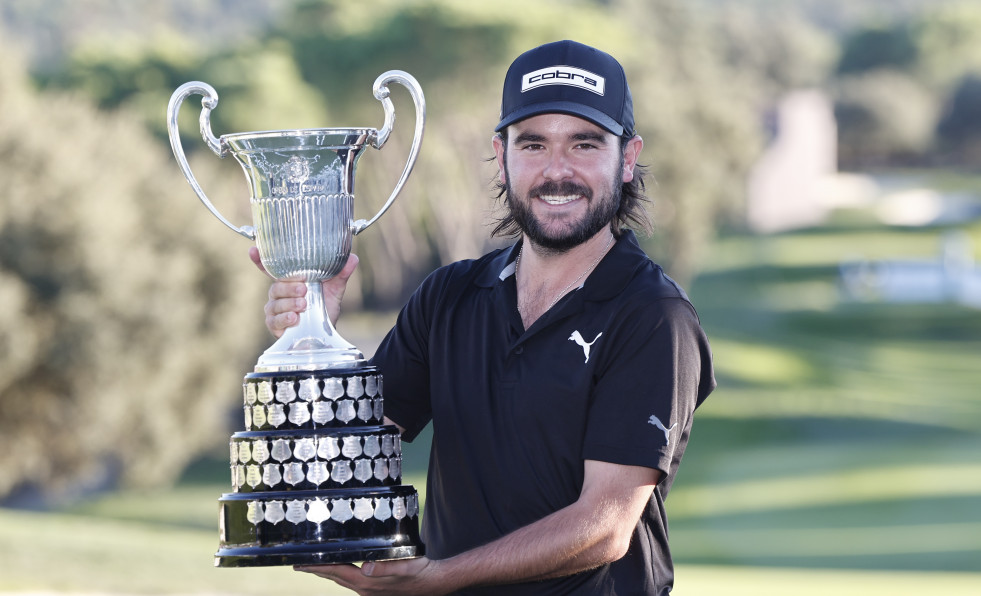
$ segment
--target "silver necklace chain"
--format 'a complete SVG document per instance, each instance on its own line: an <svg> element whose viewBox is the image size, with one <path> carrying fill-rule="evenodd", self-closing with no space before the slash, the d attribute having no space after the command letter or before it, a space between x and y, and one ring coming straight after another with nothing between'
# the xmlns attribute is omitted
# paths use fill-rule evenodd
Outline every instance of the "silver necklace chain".
<svg viewBox="0 0 981 596"><path fill-rule="evenodd" d="M559 292L543 312L547 312L563 297L568 293L571 288L586 276L589 272L593 270L607 253L611 246L614 240L612 234L607 244L593 263L587 268L576 278ZM517 281L518 270L524 246L523 242L515 262L515 278Z"/></svg>

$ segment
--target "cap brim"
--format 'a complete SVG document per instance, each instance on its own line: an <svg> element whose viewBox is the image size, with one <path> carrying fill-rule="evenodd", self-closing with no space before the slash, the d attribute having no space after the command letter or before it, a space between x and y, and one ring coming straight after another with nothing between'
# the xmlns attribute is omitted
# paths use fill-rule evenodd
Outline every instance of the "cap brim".
<svg viewBox="0 0 981 596"><path fill-rule="evenodd" d="M579 117L590 121L617 136L622 136L624 132L624 127L601 111L575 102L557 101L555 102L547 102L525 106L507 115L500 121L494 132L498 132L509 125L533 116L548 113L560 113Z"/></svg>

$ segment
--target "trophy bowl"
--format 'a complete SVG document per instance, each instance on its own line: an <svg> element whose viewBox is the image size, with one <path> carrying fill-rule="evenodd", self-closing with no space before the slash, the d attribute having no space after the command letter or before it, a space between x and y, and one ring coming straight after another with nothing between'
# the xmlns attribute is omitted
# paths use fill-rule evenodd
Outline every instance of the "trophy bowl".
<svg viewBox="0 0 981 596"><path fill-rule="evenodd" d="M368 228L385 213L400 193L418 157L425 121L425 100L419 84L410 74L391 70L379 76L374 83L374 96L382 103L386 117L382 128L325 128L237 133L214 137L209 116L218 103L217 91L206 83L196 81L184 84L173 93L168 108L168 129L171 145L183 174L205 207L226 226L256 243L265 271L278 280L295 279L307 283L307 307L296 326L289 328L257 361L255 372L344 368L366 364L362 353L338 334L325 312L321 282L336 276L350 256L353 237ZM206 145L221 158L232 155L243 168L251 190L252 226L235 226L220 214L198 184L188 163L179 137L178 118L182 102L191 95L202 95L200 130ZM354 219L354 185L356 165L366 146L381 149L391 134L396 117L388 86L393 82L407 87L415 106L416 118L414 136L405 167L388 200L370 220Z"/></svg>

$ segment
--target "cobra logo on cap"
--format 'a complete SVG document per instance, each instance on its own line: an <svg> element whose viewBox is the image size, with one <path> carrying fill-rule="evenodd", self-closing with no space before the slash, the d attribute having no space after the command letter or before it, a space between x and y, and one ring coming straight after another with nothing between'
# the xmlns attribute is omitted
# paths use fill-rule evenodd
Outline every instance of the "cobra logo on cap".
<svg viewBox="0 0 981 596"><path fill-rule="evenodd" d="M521 93L540 87L550 85L566 85L581 88L602 96L605 92L605 78L592 72L574 67L558 65L544 68L522 75Z"/></svg>

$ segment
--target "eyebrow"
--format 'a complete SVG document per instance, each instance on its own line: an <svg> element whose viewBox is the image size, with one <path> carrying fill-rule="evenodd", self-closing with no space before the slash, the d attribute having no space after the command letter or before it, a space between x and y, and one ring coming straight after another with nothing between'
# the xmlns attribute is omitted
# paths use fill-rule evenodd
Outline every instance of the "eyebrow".
<svg viewBox="0 0 981 596"><path fill-rule="evenodd" d="M523 143L527 142L538 143L544 142L546 140L545 136L536 133L528 132L521 132L514 140L515 144Z"/></svg>
<svg viewBox="0 0 981 596"><path fill-rule="evenodd" d="M582 132L571 135L571 140L580 141L592 141L598 144L604 144L608 141L606 135L597 132L593 132Z"/></svg>
<svg viewBox="0 0 981 596"><path fill-rule="evenodd" d="M596 132L587 131L574 133L568 137L573 141L591 141L600 144L607 144L606 135ZM518 134L514 141L515 144L524 143L541 143L547 141L547 137L542 134L526 131Z"/></svg>

